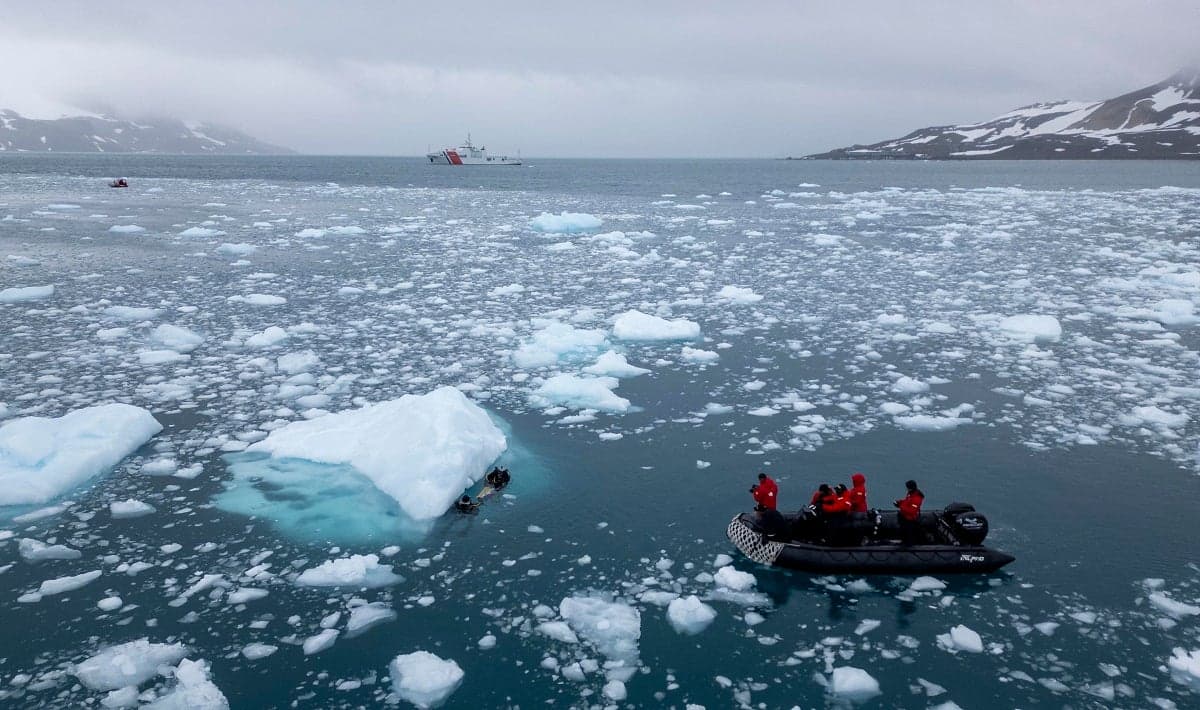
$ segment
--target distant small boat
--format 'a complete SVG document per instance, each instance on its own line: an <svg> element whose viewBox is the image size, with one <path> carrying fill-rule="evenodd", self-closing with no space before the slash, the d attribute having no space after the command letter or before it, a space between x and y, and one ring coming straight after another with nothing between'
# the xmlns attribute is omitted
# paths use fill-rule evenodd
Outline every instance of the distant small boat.
<svg viewBox="0 0 1200 710"><path fill-rule="evenodd" d="M477 147L473 145L469 133L466 142L457 148L447 148L439 152L430 152L426 156L431 164L460 165L521 165L520 158L513 158L506 156L489 156L485 147Z"/></svg>
<svg viewBox="0 0 1200 710"><path fill-rule="evenodd" d="M129 187L127 179L123 178L119 178L109 182L109 188L125 188Z"/></svg>

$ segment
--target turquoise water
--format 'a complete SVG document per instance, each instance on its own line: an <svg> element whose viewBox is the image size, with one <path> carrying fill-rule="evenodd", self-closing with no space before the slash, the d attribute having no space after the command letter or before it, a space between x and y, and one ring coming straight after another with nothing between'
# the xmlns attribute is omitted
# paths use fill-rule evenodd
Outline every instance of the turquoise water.
<svg viewBox="0 0 1200 710"><path fill-rule="evenodd" d="M1196 616L1167 613L1154 595L1200 604L1191 519L1200 490L1197 330L1181 303L1199 304L1200 165L1181 163L834 163L799 161L529 161L529 167L468 173L403 159L6 156L0 163L0 253L38 262L0 265L0 287L56 284L52 300L0 306L0 399L15 417L119 399L150 408L166 427L162 435L88 488L70 493L67 511L4 530L80 549L82 559L25 563L12 539L0 544L1 623L37 632L0 642L0 675L10 707L65 707L96 698L62 671L108 642L184 641L235 707L376 707L388 701L387 662L419 648L456 661L466 674L448 707L605 705L603 672L570 681L560 668L602 652L537 633L538 617L571 595L606 594L640 611L639 661L620 706L810 707L844 703L825 688L834 667L864 668L881 686L865 707L1136 707L1196 704L1196 692L1168 668L1174 649L1200 649ZM507 423L514 485L472 517L447 515L426 528L406 523L393 503L351 470L231 452L300 410L266 361L305 349L320 357L317 384L331 411L456 384ZM872 505L889 503L914 476L935 506L967 499L991 520L989 543L1018 557L1001 575L947 579L941 591L906 594L911 578L828 578L763 569L739 558L723 536L729 518L750 506L746 489L760 469L778 478L783 508L800 506L817 484L865 472ZM650 374L623 380L614 392L634 405L625 415L548 410L529 401L539 379L581 364L521 369L510 356L549 319L607 331L612 317L631 308L700 324L696 341L608 343ZM366 592L296 587L295 573L345 554L380 554L406 581ZM399 618L309 657L297 645L355 599L390 604ZM152 367L138 361L154 325L171 322L205 335L188 361ZM691 637L671 628L659 594L699 595L718 613L713 625ZM537 235L526 224L543 210L596 214L605 224L590 235ZM734 601L707 579L722 552L755 576L758 595ZM91 586L29 605L15 600L44 580L92 569L105 571ZM1020 314L1054 315L1063 333L1055 340L1006 336L1000 320ZM194 479L145 476L141 463L166 456L203 469ZM949 652L936 640L958 624L979 632L984 653ZM113 521L106 505L130 497L156 505L153 516ZM110 304L160 308L151 322L115 322L102 310ZM293 329L289 341L263 351L243 343L270 325ZM252 292L285 296L284 307L256 309L226 299ZM221 574L225 584L170 606L202 574ZM267 588L268 597L239 606L224 601L237 586ZM251 641L280 646L272 657L250 662L239 651ZM914 431L910 415L952 420L947 431ZM749 289L763 299L741 304L718 295L725 285ZM683 345L719 354L708 366L684 358ZM225 242L256 246L241 258L216 251ZM129 191L103 189L103 177L129 176ZM115 593L126 605L106 613L95 602ZM125 326L125 336L101 341L98 330ZM131 576L119 565L141 561L151 566ZM115 234L108 227L134 224L144 232ZM180 236L190 226L225 234ZM265 561L269 575L245 576ZM515 283L524 291L489 295Z"/></svg>

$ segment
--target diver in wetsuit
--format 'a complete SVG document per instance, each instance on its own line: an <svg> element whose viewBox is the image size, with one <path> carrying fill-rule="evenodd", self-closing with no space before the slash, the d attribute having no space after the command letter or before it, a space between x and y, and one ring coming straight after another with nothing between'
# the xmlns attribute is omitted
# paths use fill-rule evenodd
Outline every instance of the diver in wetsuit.
<svg viewBox="0 0 1200 710"><path fill-rule="evenodd" d="M495 467L485 475L485 482L494 489L499 490L505 487L511 480L511 476L506 468Z"/></svg>

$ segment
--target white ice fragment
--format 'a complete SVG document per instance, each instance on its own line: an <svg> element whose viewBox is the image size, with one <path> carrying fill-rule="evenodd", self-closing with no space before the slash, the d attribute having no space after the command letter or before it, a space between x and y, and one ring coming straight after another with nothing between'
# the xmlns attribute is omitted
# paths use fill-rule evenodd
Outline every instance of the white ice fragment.
<svg viewBox="0 0 1200 710"><path fill-rule="evenodd" d="M971 653L982 653L984 649L982 639L978 633L963 625L955 625L948 634L942 634L937 637L938 643L948 650L955 651L963 651Z"/></svg>
<svg viewBox="0 0 1200 710"><path fill-rule="evenodd" d="M754 292L752 289L738 286L726 285L718 292L717 297L735 304L749 304L756 303L762 300L763 296Z"/></svg>
<svg viewBox="0 0 1200 710"><path fill-rule="evenodd" d="M753 574L746 572L739 571L732 566L723 566L714 575L714 582L718 585L734 591L747 591L756 584L756 580Z"/></svg>
<svg viewBox="0 0 1200 710"><path fill-rule="evenodd" d="M1156 608L1173 618L1178 619L1188 616L1193 616L1200 615L1200 606L1189 604L1172 599L1162 592L1153 592L1148 597L1149 602Z"/></svg>
<svg viewBox="0 0 1200 710"><path fill-rule="evenodd" d="M945 582L936 578L929 576L922 576L915 579L908 588L911 592L923 592L941 590L947 586Z"/></svg>
<svg viewBox="0 0 1200 710"><path fill-rule="evenodd" d="M621 340L644 341L675 340L689 340L699 337L701 330L699 324L685 319L669 320L635 310L629 310L615 318L613 328L613 336Z"/></svg>
<svg viewBox="0 0 1200 710"><path fill-rule="evenodd" d="M1003 334L1015 340L1023 342L1056 342L1062 337L1062 326L1056 317L1047 315L1015 315L1004 318L999 322L998 327Z"/></svg>
<svg viewBox="0 0 1200 710"><path fill-rule="evenodd" d="M651 370L631 365L623 354L610 350L600 356L593 365L583 368L583 372L594 375L622 378L634 377L651 372Z"/></svg>
<svg viewBox="0 0 1200 710"><path fill-rule="evenodd" d="M572 213L564 211L557 215L545 212L529 221L529 227L535 231L546 233L580 233L597 229L603 224L602 220L590 214L582 213Z"/></svg>
<svg viewBox="0 0 1200 710"><path fill-rule="evenodd" d="M346 628L347 637L353 637L359 635L376 626L397 619L397 614L393 609L384 603L376 602L358 606L351 609Z"/></svg>
<svg viewBox="0 0 1200 710"><path fill-rule="evenodd" d="M124 501L117 501L110 503L110 514L115 519L122 519L139 517L151 514L156 512L156 507L141 501L133 499L128 499Z"/></svg>
<svg viewBox="0 0 1200 710"><path fill-rule="evenodd" d="M444 659L425 651L417 651L413 653L398 655L391 663L389 668L393 691L399 698L423 709L436 707L442 704L461 684L464 674L460 666L452 660Z"/></svg>
<svg viewBox="0 0 1200 710"><path fill-rule="evenodd" d="M303 641L302 648L305 655L311 655L322 652L333 646L341 632L336 629L324 629L316 634L307 638Z"/></svg>
<svg viewBox="0 0 1200 710"><path fill-rule="evenodd" d="M539 624L536 628L536 631L560 642L573 644L578 643L579 639L566 622L558 621L550 621Z"/></svg>
<svg viewBox="0 0 1200 710"><path fill-rule="evenodd" d="M154 701L144 706L145 710L229 710L229 702L221 691L211 680L208 664L202 660L194 661L184 658L174 670L176 683L172 689Z"/></svg>
<svg viewBox="0 0 1200 710"><path fill-rule="evenodd" d="M833 669L830 684L830 692L836 696L853 701L864 701L880 694L880 687L878 681L865 670L851 666L841 666Z"/></svg>
<svg viewBox="0 0 1200 710"><path fill-rule="evenodd" d="M186 328L170 324L161 324L154 329L151 335L152 340L166 348L182 353L190 352L203 343L204 337Z"/></svg>
<svg viewBox="0 0 1200 710"><path fill-rule="evenodd" d="M709 626L716 617L716 612L712 607L703 603L695 594L682 598L676 598L669 603L667 610L667 616L671 625L677 632L691 635L698 634Z"/></svg>
<svg viewBox="0 0 1200 710"><path fill-rule="evenodd" d="M628 411L632 403L611 391L619 385L619 380L614 377L582 377L571 374L559 374L547 379L535 390L530 394L530 402L539 407L563 405L578 409L591 409L615 413L622 413Z"/></svg>
<svg viewBox="0 0 1200 710"><path fill-rule="evenodd" d="M42 299L50 297L54 294L55 287L52 285L44 286L18 287L7 288L0 290L0 303L15 303Z"/></svg>
<svg viewBox="0 0 1200 710"><path fill-rule="evenodd" d="M77 559L83 554L78 550L60 544L50 545L31 538L22 538L18 545L19 553L24 560L32 562L51 560Z"/></svg>
<svg viewBox="0 0 1200 710"><path fill-rule="evenodd" d="M255 349L263 349L275 346L285 341L289 338L289 334L283 328L276 326L269 326L261 332L253 335L247 338L244 343L245 347Z"/></svg>
<svg viewBox="0 0 1200 710"><path fill-rule="evenodd" d="M187 649L181 644L169 644L151 643L146 637L137 640L109 647L97 653L75 666L71 671L83 685L94 691L104 691L139 685L156 675L161 667L176 664L185 656Z"/></svg>
<svg viewBox="0 0 1200 710"><path fill-rule="evenodd" d="M393 573L391 565L380 565L378 556L374 554L362 555L355 554L345 558L329 560L316 567L306 570L297 577L296 582L300 586L323 587L363 587L370 588L388 586L400 582L403 578Z"/></svg>
<svg viewBox="0 0 1200 710"><path fill-rule="evenodd" d="M270 656L278 650L277 646L256 642L245 645L241 650L241 654L248 660L256 660Z"/></svg>

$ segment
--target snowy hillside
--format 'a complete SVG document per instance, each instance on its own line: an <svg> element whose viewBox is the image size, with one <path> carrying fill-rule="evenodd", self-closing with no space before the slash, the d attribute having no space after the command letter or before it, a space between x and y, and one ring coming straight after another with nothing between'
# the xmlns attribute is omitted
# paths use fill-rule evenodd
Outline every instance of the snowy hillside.
<svg viewBox="0 0 1200 710"><path fill-rule="evenodd" d="M1025 106L983 123L923 128L897 139L869 145L857 145L807 157L829 159L1132 159L1200 159L1200 68L1181 71L1159 83L1108 100L1095 102L1059 101Z"/></svg>
<svg viewBox="0 0 1200 710"><path fill-rule="evenodd" d="M11 110L0 110L0 151L117 152L141 152L183 154L271 154L290 153L288 149L265 143L232 129L207 124L185 122L172 119L158 119L148 123L122 120L104 116L73 116L50 120L27 118Z"/></svg>

